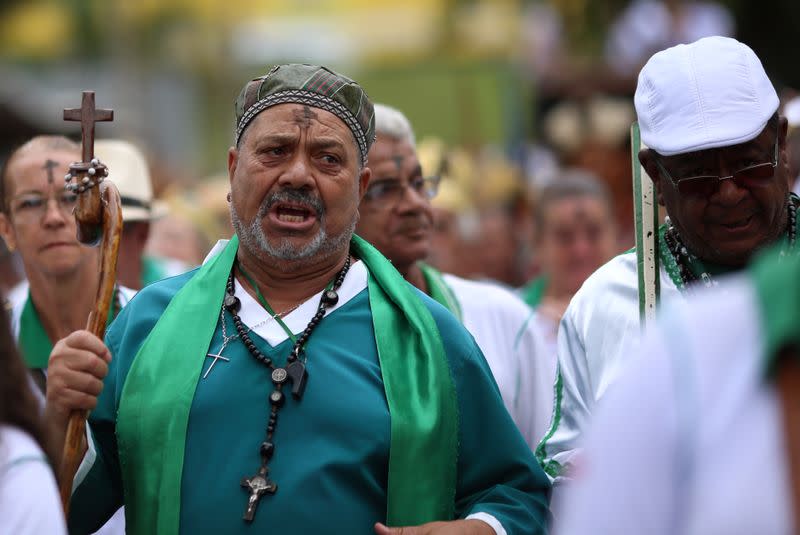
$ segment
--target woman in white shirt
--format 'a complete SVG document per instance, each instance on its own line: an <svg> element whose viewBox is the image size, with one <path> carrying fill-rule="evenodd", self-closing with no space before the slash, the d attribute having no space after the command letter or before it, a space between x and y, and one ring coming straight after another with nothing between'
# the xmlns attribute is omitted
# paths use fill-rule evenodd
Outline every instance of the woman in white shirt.
<svg viewBox="0 0 800 535"><path fill-rule="evenodd" d="M5 310L0 312L0 535L55 534L67 534L57 488L51 465L52 453L48 449L39 403L35 398L26 368L15 347Z"/></svg>

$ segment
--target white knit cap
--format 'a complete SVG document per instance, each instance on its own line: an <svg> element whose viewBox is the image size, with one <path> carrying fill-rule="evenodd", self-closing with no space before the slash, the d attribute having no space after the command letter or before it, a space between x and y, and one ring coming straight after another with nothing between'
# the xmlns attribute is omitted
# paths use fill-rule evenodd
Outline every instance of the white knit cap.
<svg viewBox="0 0 800 535"><path fill-rule="evenodd" d="M762 131L779 106L778 96L759 59L749 47L735 39L716 36L701 39L691 44L675 46L654 54L640 72L634 100L643 143L660 154L667 156L694 151L734 145L752 140Z"/></svg>

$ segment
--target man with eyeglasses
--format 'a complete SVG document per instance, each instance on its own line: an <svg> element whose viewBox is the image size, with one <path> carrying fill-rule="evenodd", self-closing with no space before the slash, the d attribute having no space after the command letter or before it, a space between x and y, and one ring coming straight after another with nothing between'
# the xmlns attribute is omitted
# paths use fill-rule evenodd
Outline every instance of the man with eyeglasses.
<svg viewBox="0 0 800 535"><path fill-rule="evenodd" d="M634 99L644 146L638 158L654 182L659 204L665 207L668 217L658 232L661 304L682 299L696 287L719 285L721 275L742 269L758 249L780 241L780 255L795 250L798 199L788 191L786 150L787 121L777 114L779 99L757 56L749 47L731 38L709 37L687 45L678 45L655 54L641 70ZM632 251L616 257L592 275L574 297L563 318L558 341L559 372L555 387L556 406L548 433L537 448L537 456L550 477L569 476L577 460L583 432L596 405L627 366L639 356L640 328L636 255Z"/></svg>
<svg viewBox="0 0 800 535"><path fill-rule="evenodd" d="M14 288L7 297L13 333L34 381L41 390L43 403L48 361L54 343L74 331L85 328L87 319L94 305L99 277L98 249L85 246L78 242L73 212L77 199L75 194L64 190L64 177L71 163L81 159L80 146L64 136L38 136L23 144L8 157L0 174L0 233L9 250L18 250L28 279ZM108 319L113 319L130 299L134 291L118 285ZM98 533L124 533L124 517L120 511Z"/></svg>
<svg viewBox="0 0 800 535"><path fill-rule="evenodd" d="M532 425L534 406L519 401L530 399L532 382L520 377L525 365L520 359L533 358L537 351L537 338L533 333L533 326L527 323L530 310L518 297L496 285L463 279L450 274L442 273L424 262L430 253L433 216L431 201L438 189L439 176L425 176L417 155L413 130L407 118L398 110L382 104L375 104L377 138L369 152L368 164L373 174L368 188L359 206L360 217L356 232L383 253L409 282L444 306L459 319L475 339L489 364L507 409L532 448L540 438L526 431Z"/></svg>

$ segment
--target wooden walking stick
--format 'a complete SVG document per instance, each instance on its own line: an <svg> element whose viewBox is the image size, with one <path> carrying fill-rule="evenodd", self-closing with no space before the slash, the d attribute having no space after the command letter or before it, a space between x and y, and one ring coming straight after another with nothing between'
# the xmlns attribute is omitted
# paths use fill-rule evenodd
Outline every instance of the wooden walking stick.
<svg viewBox="0 0 800 535"><path fill-rule="evenodd" d="M64 121L80 121L82 137L82 161L70 165L70 170L65 179L67 189L76 193L78 198L74 214L76 219L78 241L88 245L100 245L100 276L94 308L88 317L87 330L102 339L104 335L109 309L115 293L116 267L122 224L120 196L115 186L104 178L109 174L107 168L94 157L94 139L95 121L113 121L113 109L95 109L95 96L93 91L83 91L81 108L64 110ZM69 419L60 469L60 492L65 516L68 512L73 480L81 459L85 433L86 411L74 411Z"/></svg>

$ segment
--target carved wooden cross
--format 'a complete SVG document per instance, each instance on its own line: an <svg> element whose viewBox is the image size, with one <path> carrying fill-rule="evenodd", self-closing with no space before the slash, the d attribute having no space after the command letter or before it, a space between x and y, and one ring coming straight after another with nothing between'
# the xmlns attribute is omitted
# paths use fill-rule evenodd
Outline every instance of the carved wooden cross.
<svg viewBox="0 0 800 535"><path fill-rule="evenodd" d="M64 109L64 114L63 116L65 121L78 121L81 123L82 143L82 157L84 162L89 162L94 156L95 123L102 121L113 121L113 110L109 109L96 109L95 104L95 93L92 91L82 91L82 103L80 108Z"/></svg>

